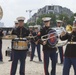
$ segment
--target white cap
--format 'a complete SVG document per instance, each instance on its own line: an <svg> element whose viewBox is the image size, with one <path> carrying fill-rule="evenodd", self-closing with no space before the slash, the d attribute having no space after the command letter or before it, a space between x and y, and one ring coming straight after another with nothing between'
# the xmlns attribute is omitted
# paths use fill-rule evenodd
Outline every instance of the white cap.
<svg viewBox="0 0 76 75"><path fill-rule="evenodd" d="M35 24L34 28L38 28L37 24L36 26Z"/></svg>
<svg viewBox="0 0 76 75"><path fill-rule="evenodd" d="M50 21L52 19L49 17L45 17L41 19L45 22L46 21Z"/></svg>
<svg viewBox="0 0 76 75"><path fill-rule="evenodd" d="M17 19L18 21L23 20L24 22L25 18L26 17L18 17Z"/></svg>
<svg viewBox="0 0 76 75"><path fill-rule="evenodd" d="M14 23L18 23L18 21L14 21Z"/></svg>
<svg viewBox="0 0 76 75"><path fill-rule="evenodd" d="M63 22L60 20L56 20L57 24L58 22L61 23Z"/></svg>
<svg viewBox="0 0 76 75"><path fill-rule="evenodd" d="M29 28L33 28L33 26L29 26Z"/></svg>

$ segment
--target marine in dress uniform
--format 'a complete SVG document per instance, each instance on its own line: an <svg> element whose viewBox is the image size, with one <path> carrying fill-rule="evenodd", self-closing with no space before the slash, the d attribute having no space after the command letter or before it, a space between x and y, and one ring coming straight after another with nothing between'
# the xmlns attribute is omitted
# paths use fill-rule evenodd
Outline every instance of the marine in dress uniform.
<svg viewBox="0 0 76 75"><path fill-rule="evenodd" d="M0 62L3 62L2 51L2 39L0 38ZM3 31L4 30L0 29L0 37L2 37L3 35Z"/></svg>
<svg viewBox="0 0 76 75"><path fill-rule="evenodd" d="M15 50L14 48L13 53L14 51L13 57L13 59L12 63L10 75L15 75L16 73L18 63L18 59L20 62L20 72L19 70L20 75L25 75L25 62L28 49L24 50ZM25 18L23 17L18 17L17 19L19 24L18 28L17 28L11 32L13 33L11 34L17 35L18 38L23 38L29 35L29 31L24 27L24 22Z"/></svg>
<svg viewBox="0 0 76 75"><path fill-rule="evenodd" d="M41 48L39 43L35 44L37 43L34 43L34 41L31 41L31 53L30 62L31 60L32 62L35 55L35 51L37 47L37 52L39 61L43 61L41 59L41 53L40 48ZM34 28L34 32L31 34L34 36L36 36L39 30L37 25L35 25Z"/></svg>
<svg viewBox="0 0 76 75"><path fill-rule="evenodd" d="M74 24L73 27L73 31L71 33L67 33L63 32L61 33L60 38L62 40L68 40L67 47L66 45L65 54L64 63L63 66L64 64L63 69L63 74L61 75L69 75L70 71L71 65L73 65L74 73L74 75L76 75L76 26Z"/></svg>
<svg viewBox="0 0 76 75"><path fill-rule="evenodd" d="M33 30L33 26L29 26L29 32L30 32L29 36L32 36ZM31 41L29 39L28 49L30 49L31 45Z"/></svg>
<svg viewBox="0 0 76 75"><path fill-rule="evenodd" d="M51 67L50 65L51 69L51 75L56 75L56 52L57 48L56 47L52 47L48 46L47 41L40 41L38 42L42 43L43 47L44 61L44 71L45 75L50 75L48 68L49 68L49 58L51 61ZM38 32L38 38L37 36L36 40L40 38L44 35L48 34L49 28L52 32L53 29L50 28L50 22L51 18L49 17L46 17L42 18L42 19L44 23L44 27L39 31L41 32Z"/></svg>
<svg viewBox="0 0 76 75"><path fill-rule="evenodd" d="M57 28L56 28L58 31L58 36L60 36L61 32L66 30L64 28L63 26L62 28L62 21L60 20L56 20L57 24ZM59 53L60 57L60 64L64 63L63 62L63 46L58 46ZM58 52L57 54L57 64L58 62Z"/></svg>
<svg viewBox="0 0 76 75"><path fill-rule="evenodd" d="M7 61L12 61L13 59L13 54L12 43L11 46L11 51L10 60ZM18 26L18 21L14 21L15 25L15 26L11 31L15 30L19 25Z"/></svg>

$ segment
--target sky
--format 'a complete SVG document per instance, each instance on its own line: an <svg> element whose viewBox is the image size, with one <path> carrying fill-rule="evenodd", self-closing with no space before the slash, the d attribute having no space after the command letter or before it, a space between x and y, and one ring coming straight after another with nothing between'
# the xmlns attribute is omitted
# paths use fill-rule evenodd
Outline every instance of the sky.
<svg viewBox="0 0 76 75"><path fill-rule="evenodd" d="M4 25L7 27L13 27L14 25L14 21L15 21L17 17L22 16L23 16L27 19L25 19L25 24L27 21L30 17L30 16L29 12L26 12L26 10L32 10L31 15L31 16L35 13L36 13L38 9L43 7L47 5L59 5L63 7L67 7L68 8L75 13L76 11L76 0L0 0L0 6L2 7L3 11L3 17L1 21L0 19L0 22L4 22Z"/></svg>

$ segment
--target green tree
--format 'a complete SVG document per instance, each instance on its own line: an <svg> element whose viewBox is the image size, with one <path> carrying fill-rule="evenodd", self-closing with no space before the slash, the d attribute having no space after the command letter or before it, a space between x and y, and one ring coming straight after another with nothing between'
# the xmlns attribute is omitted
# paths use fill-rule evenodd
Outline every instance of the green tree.
<svg viewBox="0 0 76 75"><path fill-rule="evenodd" d="M47 14L44 14L40 16L39 17L37 21L37 24L42 25L43 23L42 18L45 17L51 17L52 18L51 21L51 25L54 25L56 22L56 18L55 14L51 13Z"/></svg>
<svg viewBox="0 0 76 75"><path fill-rule="evenodd" d="M73 25L74 18L74 14L73 17L72 15L67 23L69 23L67 24Z"/></svg>
<svg viewBox="0 0 76 75"><path fill-rule="evenodd" d="M59 19L63 21L63 26L67 26L65 25L70 24L72 25L74 20L74 16L76 16L76 13L75 13L70 17L69 18L67 14L59 14L58 16L52 13L48 13L50 14L43 14L39 16L37 20L37 24L42 25L43 25L43 23L42 18L45 17L51 17L52 18L51 21L51 26L56 26L56 19ZM35 23L30 23L26 26L32 25L35 25Z"/></svg>
<svg viewBox="0 0 76 75"><path fill-rule="evenodd" d="M67 26L65 25L70 24L72 25L73 24L74 16L73 14L69 19L68 15L64 14L60 14L58 18L63 21L63 25Z"/></svg>

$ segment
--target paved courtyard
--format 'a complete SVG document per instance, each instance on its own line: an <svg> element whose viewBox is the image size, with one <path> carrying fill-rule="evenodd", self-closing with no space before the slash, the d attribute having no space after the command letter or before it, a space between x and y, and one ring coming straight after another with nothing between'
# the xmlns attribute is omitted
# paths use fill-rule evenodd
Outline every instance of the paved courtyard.
<svg viewBox="0 0 76 75"><path fill-rule="evenodd" d="M28 61L30 60L30 57L27 57L26 62L26 70L25 68L26 75L44 75L43 62L39 62L37 56L36 51L35 54L36 55L33 62ZM3 54L3 62L5 63L0 63L0 75L10 75L11 64L12 63L7 61L10 59L10 58L6 56L5 57L5 52L7 49L7 47L11 47L11 40L3 40L2 52ZM57 69L56 67L57 72L56 70L56 75L62 75L62 73L63 65L58 65L57 63ZM16 75L19 75L19 67L20 63L18 63L18 65ZM70 75L74 75L74 72L72 67L71 66ZM50 66L52 65L50 64L49 67L49 72L51 70ZM43 60L43 54L41 51L42 57ZM65 50L65 47L64 48ZM50 62L51 63L51 60ZM59 62L59 61L58 60L58 62Z"/></svg>

